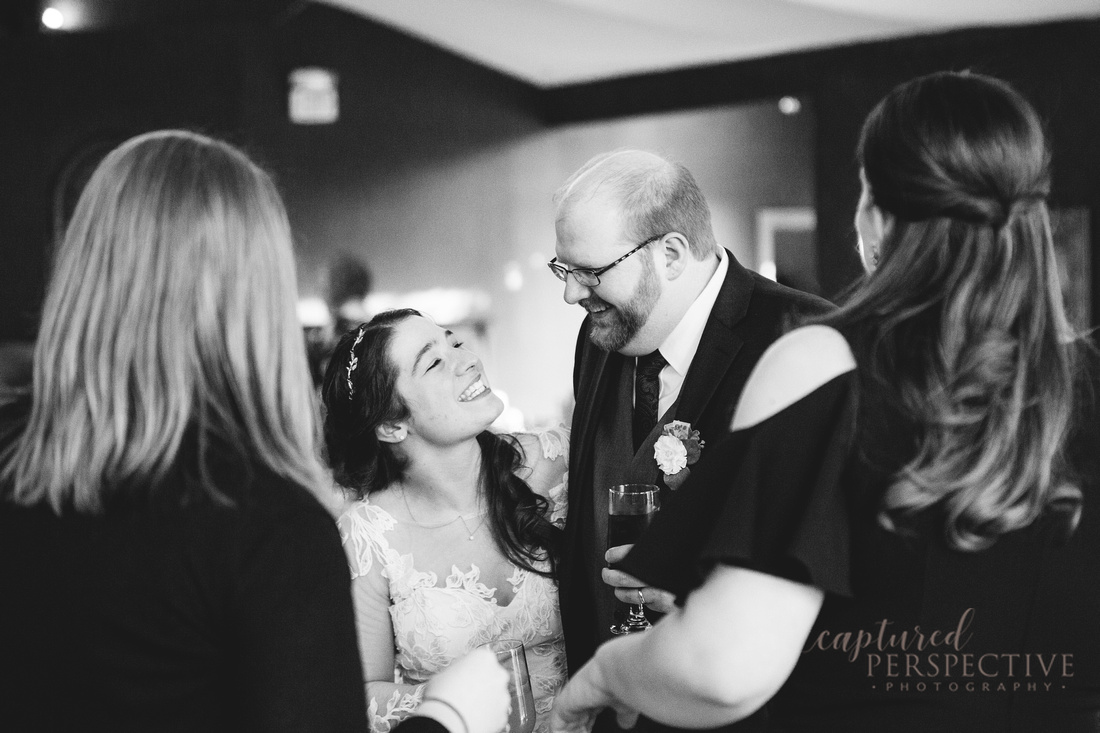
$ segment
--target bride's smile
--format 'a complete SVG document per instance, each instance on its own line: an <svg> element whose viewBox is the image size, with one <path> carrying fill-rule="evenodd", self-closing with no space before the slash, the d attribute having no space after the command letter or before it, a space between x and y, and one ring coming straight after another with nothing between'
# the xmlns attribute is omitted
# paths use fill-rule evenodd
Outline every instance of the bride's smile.
<svg viewBox="0 0 1100 733"><path fill-rule="evenodd" d="M504 409L503 401L493 391L480 359L461 342L454 333L421 316L406 318L396 326L388 352L397 373L396 387L408 410L408 417L402 421L407 427L408 440L419 440L434 444L448 444L475 436L492 424Z"/></svg>
<svg viewBox="0 0 1100 733"><path fill-rule="evenodd" d="M461 402L467 402L489 393L491 390L485 383L479 374L474 382L460 394L458 400Z"/></svg>

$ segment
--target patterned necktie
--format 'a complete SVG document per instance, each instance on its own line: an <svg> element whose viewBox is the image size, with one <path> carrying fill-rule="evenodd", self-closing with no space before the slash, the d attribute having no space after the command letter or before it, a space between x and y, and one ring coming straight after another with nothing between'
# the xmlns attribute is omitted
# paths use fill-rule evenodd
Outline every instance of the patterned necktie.
<svg viewBox="0 0 1100 733"><path fill-rule="evenodd" d="M657 423L660 385L659 380L659 373L668 363L658 350L638 358L635 373L635 400L632 426L635 453Z"/></svg>

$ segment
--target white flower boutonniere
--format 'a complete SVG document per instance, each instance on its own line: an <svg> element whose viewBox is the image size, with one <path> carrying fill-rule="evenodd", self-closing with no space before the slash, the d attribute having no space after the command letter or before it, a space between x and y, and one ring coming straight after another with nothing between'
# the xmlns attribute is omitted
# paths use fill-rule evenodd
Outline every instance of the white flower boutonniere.
<svg viewBox="0 0 1100 733"><path fill-rule="evenodd" d="M654 457L666 483L671 489L678 489L690 474L689 466L697 462L705 443L701 438L698 430L692 430L689 423L681 421L672 421L663 427L662 435L658 438L654 446Z"/></svg>

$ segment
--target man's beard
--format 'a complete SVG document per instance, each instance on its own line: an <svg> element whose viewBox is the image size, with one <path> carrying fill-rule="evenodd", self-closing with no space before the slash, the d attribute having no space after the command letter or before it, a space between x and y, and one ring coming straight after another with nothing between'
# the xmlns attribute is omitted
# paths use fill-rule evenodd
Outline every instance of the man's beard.
<svg viewBox="0 0 1100 733"><path fill-rule="evenodd" d="M643 275L630 299L620 307L611 306L594 294L579 303L591 313L592 308L603 306L607 308L598 315L592 314L590 321L589 339L597 346L609 352L619 351L633 339L645 324L660 295L660 290L654 267L645 267Z"/></svg>

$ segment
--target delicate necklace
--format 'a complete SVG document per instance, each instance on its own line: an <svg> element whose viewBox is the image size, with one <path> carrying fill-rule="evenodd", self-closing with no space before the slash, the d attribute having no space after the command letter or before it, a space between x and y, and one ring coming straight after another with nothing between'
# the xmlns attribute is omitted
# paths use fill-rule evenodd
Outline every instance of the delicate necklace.
<svg viewBox="0 0 1100 733"><path fill-rule="evenodd" d="M465 516L460 513L451 519L441 523L435 524L426 524L418 521L412 512L403 486L401 486L401 494L408 514L413 524L425 529L437 529L449 526L460 519L468 535L468 541L473 541L477 532L484 523L484 516L486 512L483 510ZM472 531L466 520L466 516L477 516L482 517Z"/></svg>
<svg viewBox="0 0 1100 733"><path fill-rule="evenodd" d="M477 515L481 517L478 523L473 530L470 530L469 526L466 522L466 518L461 515L458 517L462 522L468 534L468 541L473 541L476 532L480 529L484 522L485 511L479 511Z"/></svg>

